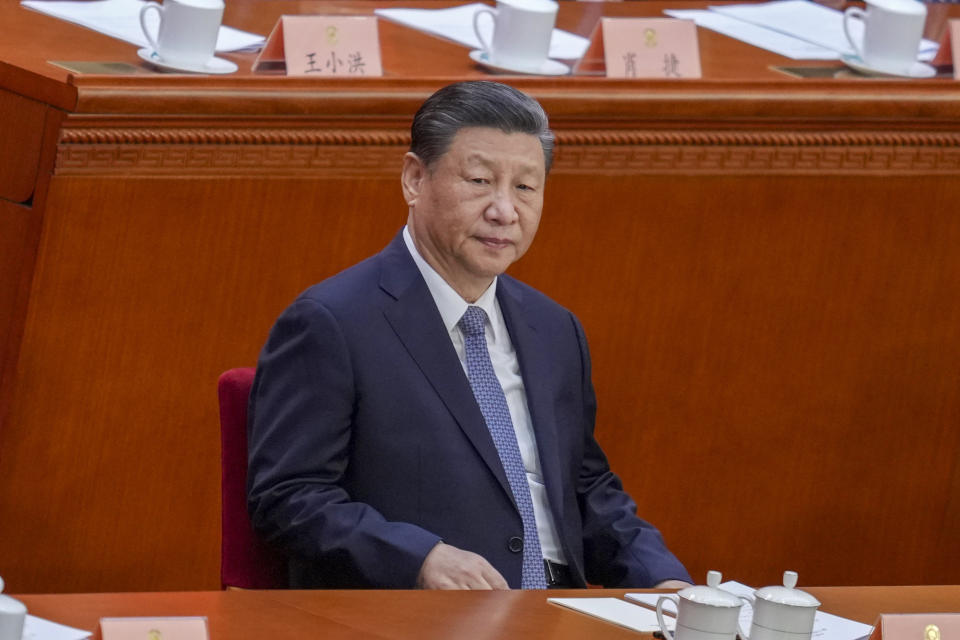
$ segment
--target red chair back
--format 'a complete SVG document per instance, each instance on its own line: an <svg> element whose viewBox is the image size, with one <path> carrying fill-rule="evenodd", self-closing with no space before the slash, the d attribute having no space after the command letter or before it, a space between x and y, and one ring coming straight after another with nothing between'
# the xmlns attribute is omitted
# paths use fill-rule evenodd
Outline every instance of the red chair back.
<svg viewBox="0 0 960 640"><path fill-rule="evenodd" d="M221 527L221 582L223 587L237 587L251 589L283 588L287 585L285 560L279 553L267 545L254 531L248 515L246 495L247 463L247 416L249 395L256 369L247 367L228 370L221 375L218 382L222 448L221 465L222 522Z"/></svg>

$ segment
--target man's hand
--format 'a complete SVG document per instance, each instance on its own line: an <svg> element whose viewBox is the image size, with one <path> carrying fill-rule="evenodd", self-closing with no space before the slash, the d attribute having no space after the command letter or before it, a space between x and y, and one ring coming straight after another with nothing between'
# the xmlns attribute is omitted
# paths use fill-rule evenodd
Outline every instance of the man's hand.
<svg viewBox="0 0 960 640"><path fill-rule="evenodd" d="M419 589L474 589L478 590L509 589L508 584L500 573L481 556L440 542L427 555L421 568L417 583Z"/></svg>
<svg viewBox="0 0 960 640"><path fill-rule="evenodd" d="M681 580L665 580L655 585L654 588L661 589L682 589L693 585L689 583Z"/></svg>

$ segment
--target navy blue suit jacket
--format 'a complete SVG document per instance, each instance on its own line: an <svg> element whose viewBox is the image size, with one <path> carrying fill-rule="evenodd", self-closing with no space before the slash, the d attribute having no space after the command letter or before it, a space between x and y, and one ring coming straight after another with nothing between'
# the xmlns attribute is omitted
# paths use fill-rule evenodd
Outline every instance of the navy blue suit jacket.
<svg viewBox="0 0 960 640"><path fill-rule="evenodd" d="M425 556L439 540L484 556L514 588L520 587L522 554L511 550L510 538L522 535L522 524L496 451L462 367L427 287L399 234L383 252L307 290L279 317L261 354L250 401L248 503L255 528L289 554L292 586L413 588ZM587 346L581 326L571 313L537 291L507 276L498 278L497 295L520 364L550 505L575 582L620 587L648 587L665 578L690 579L683 567L666 548L658 531L635 515L635 505L623 491L593 436L595 405Z"/></svg>

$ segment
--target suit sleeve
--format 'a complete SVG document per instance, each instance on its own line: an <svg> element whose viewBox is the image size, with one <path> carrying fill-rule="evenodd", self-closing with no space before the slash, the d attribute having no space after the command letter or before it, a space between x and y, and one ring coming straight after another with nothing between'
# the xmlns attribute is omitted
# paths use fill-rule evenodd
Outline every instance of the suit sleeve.
<svg viewBox="0 0 960 640"><path fill-rule="evenodd" d="M414 587L424 559L440 538L413 524L389 521L369 505L352 500L341 484L348 467L354 409L357 400L349 350L337 318L317 301L302 297L283 313L275 325L262 352L250 398L248 492L249 509L254 528L289 554L330 568L340 582L369 587L404 588Z"/></svg>
<svg viewBox="0 0 960 640"><path fill-rule="evenodd" d="M577 485L577 495L582 518L585 568L588 582L611 588L649 588L664 580L675 579L693 582L682 564L667 547L659 531L649 523L637 517L636 504L624 490L620 480L611 470L605 455L594 436L596 401L592 383L590 356L583 330L578 321L573 318L581 356L585 430L584 454Z"/></svg>

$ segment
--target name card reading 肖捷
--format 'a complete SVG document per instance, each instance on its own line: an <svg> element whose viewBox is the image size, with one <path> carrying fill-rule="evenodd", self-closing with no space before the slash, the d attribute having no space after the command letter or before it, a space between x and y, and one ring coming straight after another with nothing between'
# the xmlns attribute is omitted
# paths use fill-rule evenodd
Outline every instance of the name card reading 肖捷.
<svg viewBox="0 0 960 640"><path fill-rule="evenodd" d="M286 75L321 77L376 77L382 75L382 69L376 16L283 15L278 21L253 67L253 71L285 71Z"/></svg>
<svg viewBox="0 0 960 640"><path fill-rule="evenodd" d="M602 18L601 22L606 76L613 78L701 78L701 69L696 27L692 21L667 18Z"/></svg>

